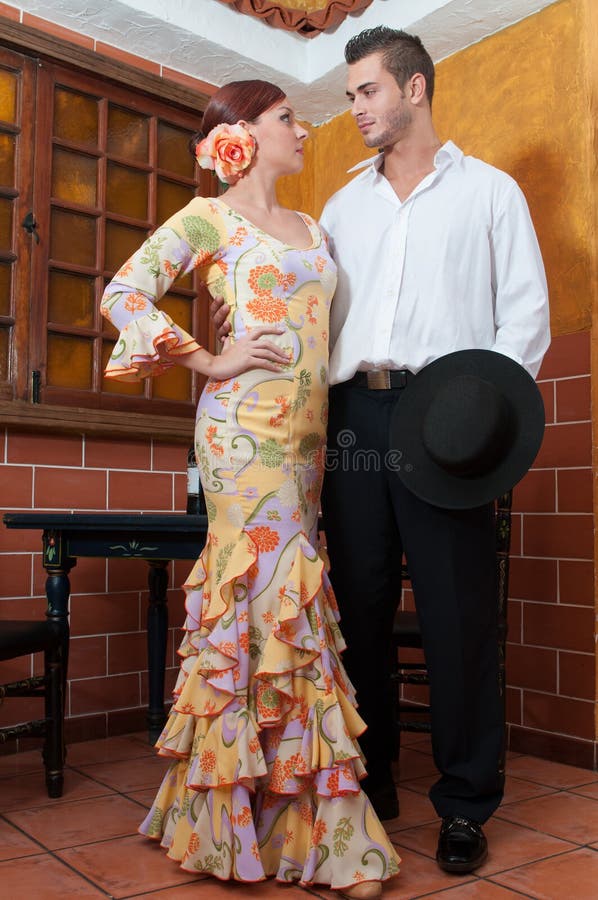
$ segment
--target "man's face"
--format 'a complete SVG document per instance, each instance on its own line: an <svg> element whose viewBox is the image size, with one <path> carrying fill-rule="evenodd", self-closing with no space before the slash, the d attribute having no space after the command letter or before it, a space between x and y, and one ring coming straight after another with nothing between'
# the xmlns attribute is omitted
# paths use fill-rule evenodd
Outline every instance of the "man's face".
<svg viewBox="0 0 598 900"><path fill-rule="evenodd" d="M412 112L405 94L399 87L395 79L383 66L382 53L378 52L370 55L348 66L347 96L351 103L351 111L356 120L366 146L385 148L397 142L405 133L412 121Z"/></svg>

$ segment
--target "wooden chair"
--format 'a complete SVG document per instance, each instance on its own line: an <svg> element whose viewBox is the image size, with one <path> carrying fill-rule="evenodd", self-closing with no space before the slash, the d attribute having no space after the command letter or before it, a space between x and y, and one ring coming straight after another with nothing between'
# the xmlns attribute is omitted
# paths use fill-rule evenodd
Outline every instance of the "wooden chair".
<svg viewBox="0 0 598 900"><path fill-rule="evenodd" d="M44 718L0 728L0 743L31 736L44 736L44 744L42 753L46 772L46 782L48 795L53 798L61 797L63 790L63 771L65 755L64 740L64 713L65 665L64 644L55 622L48 619L43 621L0 620L0 662L39 652L44 652L44 674L0 685L0 705L7 698L38 697L45 700Z"/></svg>
<svg viewBox="0 0 598 900"><path fill-rule="evenodd" d="M392 677L397 689L396 699L397 721L396 726L399 732L430 732L429 704L410 701L401 696L403 685L428 685L429 681L425 661L420 653L420 661L401 661L401 651L416 649L423 652L421 635L416 612L411 610L398 610L393 629L396 665ZM497 601L499 617L499 685L504 708L506 696L505 667L505 658L507 627L507 612L512 490L496 500L495 525L496 545ZM403 566L403 581L409 581L407 567ZM501 765L504 771L504 758Z"/></svg>

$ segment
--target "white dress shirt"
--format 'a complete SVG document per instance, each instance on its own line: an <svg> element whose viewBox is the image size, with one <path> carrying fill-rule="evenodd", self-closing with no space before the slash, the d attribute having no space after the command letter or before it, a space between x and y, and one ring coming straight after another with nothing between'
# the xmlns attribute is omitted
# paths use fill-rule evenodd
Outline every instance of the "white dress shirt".
<svg viewBox="0 0 598 900"><path fill-rule="evenodd" d="M493 349L518 361L535 377L550 341L547 287L541 255L523 192L509 175L475 158L466 156L450 141L437 151L434 169L402 203L386 178L379 171L382 154L354 168L368 167L328 201L320 222L330 239L330 248L338 267L338 283L332 306L330 384L349 380L358 371L376 368L407 369L415 372L442 355L461 349Z"/></svg>

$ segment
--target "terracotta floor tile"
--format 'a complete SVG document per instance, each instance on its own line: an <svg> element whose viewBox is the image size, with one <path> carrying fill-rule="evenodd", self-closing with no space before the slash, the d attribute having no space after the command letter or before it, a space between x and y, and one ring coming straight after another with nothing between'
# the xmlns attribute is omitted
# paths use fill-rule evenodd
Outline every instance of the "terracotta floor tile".
<svg viewBox="0 0 598 900"><path fill-rule="evenodd" d="M0 756L0 777L39 771L43 771L43 763L41 750L33 750L20 753L12 753Z"/></svg>
<svg viewBox="0 0 598 900"><path fill-rule="evenodd" d="M70 745L68 749L68 764L76 767L98 763L106 763L152 755L156 755L156 750L146 739L145 746L141 741L126 737L113 737L100 740L86 741Z"/></svg>
<svg viewBox="0 0 598 900"><path fill-rule="evenodd" d="M7 822L0 820L0 861L28 856L40 853L40 847L24 834Z"/></svg>
<svg viewBox="0 0 598 900"><path fill-rule="evenodd" d="M510 761L508 765L508 774L558 789L565 789L598 781L598 776L590 770L528 756L523 756Z"/></svg>
<svg viewBox="0 0 598 900"><path fill-rule="evenodd" d="M96 782L80 773L67 769L65 773L64 792L61 798L49 798L46 789L44 773L26 774L0 779L0 812L11 810L45 806L57 806L65 802L101 796L114 793L110 788Z"/></svg>
<svg viewBox="0 0 598 900"><path fill-rule="evenodd" d="M157 793L156 788L148 788L137 791L127 791L126 796L130 799L140 804L145 807L150 808Z"/></svg>
<svg viewBox="0 0 598 900"><path fill-rule="evenodd" d="M503 885L522 892L527 896L541 900L567 900L571 898L578 900L596 900L598 880L598 854L590 849L583 848L576 851L531 864L494 876L492 880Z"/></svg>
<svg viewBox="0 0 598 900"><path fill-rule="evenodd" d="M477 880L461 886L438 893L427 894L425 900L515 900L524 896L521 893L512 891L508 889L484 880Z"/></svg>
<svg viewBox="0 0 598 900"><path fill-rule="evenodd" d="M198 877L182 871L178 864L167 858L165 851L158 843L137 835L57 851L56 855L70 866L88 878L114 898L123 898L149 891L197 881Z"/></svg>
<svg viewBox="0 0 598 900"><path fill-rule="evenodd" d="M307 889L270 881L252 885L224 883L183 872L158 845L135 833L144 812L150 805L169 762L157 756L144 731L131 735L81 743L69 747L65 794L61 800L48 799L40 751L0 757L0 833L0 896L9 900L104 897L181 900L339 900L338 893L319 886ZM505 801L485 827L491 851L487 863L471 877L450 876L439 869L434 860L439 824L426 793L437 778L432 759L429 735L405 734L399 767L401 816L387 824L387 830L403 859L401 875L384 885L383 900L444 900L515 900L526 896L543 900L598 900L598 870L598 776L594 772L517 754L509 754ZM53 850L53 855L41 852L40 843ZM577 848L587 841L591 848Z"/></svg>
<svg viewBox="0 0 598 900"><path fill-rule="evenodd" d="M400 742L403 747L415 745L428 742L430 741L430 735L426 733L414 732L402 732L400 736Z"/></svg>
<svg viewBox="0 0 598 900"><path fill-rule="evenodd" d="M476 871L476 875L484 877L538 860L576 849L576 845L537 831L493 817L485 824L484 829L488 840L489 852L487 861Z"/></svg>
<svg viewBox="0 0 598 900"><path fill-rule="evenodd" d="M307 890L294 885L281 884L273 880L264 881L253 885L229 883L223 883L214 878L208 877L198 882L146 894L135 894L135 899L160 900L313 900L313 898L324 897L328 900L328 896L318 888ZM334 900L340 900L337 893Z"/></svg>
<svg viewBox="0 0 598 900"><path fill-rule="evenodd" d="M145 816L145 808L129 799L116 795L103 797L28 810L7 813L8 820L19 827L49 850L54 850L121 836L136 834L139 825Z"/></svg>
<svg viewBox="0 0 598 900"><path fill-rule="evenodd" d="M79 771L123 793L144 788L158 788L171 761L162 757L153 755L136 759L133 765L130 760L125 760L78 767Z"/></svg>
<svg viewBox="0 0 598 900"><path fill-rule="evenodd" d="M555 788L548 787L525 779L521 779L507 774L506 778L504 798L501 805L503 805L522 800L555 792Z"/></svg>
<svg viewBox="0 0 598 900"><path fill-rule="evenodd" d="M396 831L401 830L423 824L431 821L438 822L436 813L431 803L427 797L415 792L401 788L399 792L400 814L398 818L388 823L384 823L387 833L392 834Z"/></svg>
<svg viewBox="0 0 598 900"><path fill-rule="evenodd" d="M414 738L410 742L408 739L408 733L402 733L400 737L400 744L403 749L407 748L430 754L432 753L431 739L431 735L426 733L422 734L417 733L409 734L409 737Z"/></svg>
<svg viewBox="0 0 598 900"><path fill-rule="evenodd" d="M435 821L396 832L392 834L392 841L398 848L399 855L403 856L403 847L420 854L429 857L436 867L435 856L439 832L439 823L436 819Z"/></svg>
<svg viewBox="0 0 598 900"><path fill-rule="evenodd" d="M420 794L428 795L430 787L436 782L438 777L436 773L432 775L428 775L417 778L407 779L401 782L401 788L410 790Z"/></svg>
<svg viewBox="0 0 598 900"><path fill-rule="evenodd" d="M598 800L598 781L587 785L581 786L571 789L572 793L583 795L583 796Z"/></svg>
<svg viewBox="0 0 598 900"><path fill-rule="evenodd" d="M575 843L584 844L598 840L598 801L567 792L554 794L510 804L499 809L496 816Z"/></svg>
<svg viewBox="0 0 598 900"><path fill-rule="evenodd" d="M412 749L403 749L400 755L398 770L398 780L402 782L426 775L436 774L437 771L432 758L429 754Z"/></svg>
<svg viewBox="0 0 598 900"><path fill-rule="evenodd" d="M35 898L35 900L55 900L59 898L70 897L79 900L106 897L103 893L53 857L48 854L28 857L25 863L17 866L12 862L0 863L0 882L2 886L2 895L5 900L16 900L22 898Z"/></svg>

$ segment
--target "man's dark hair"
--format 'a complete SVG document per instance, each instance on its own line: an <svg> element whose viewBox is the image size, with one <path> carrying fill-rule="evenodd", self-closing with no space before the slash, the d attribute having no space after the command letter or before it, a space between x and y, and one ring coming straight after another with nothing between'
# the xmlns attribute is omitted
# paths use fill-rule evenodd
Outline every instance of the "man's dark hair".
<svg viewBox="0 0 598 900"><path fill-rule="evenodd" d="M401 90L411 77L417 73L424 75L426 82L426 95L431 106L434 89L434 65L420 38L402 31L384 26L378 26L363 31L349 40L345 48L345 60L350 65L374 53L381 52L384 67L395 79Z"/></svg>

